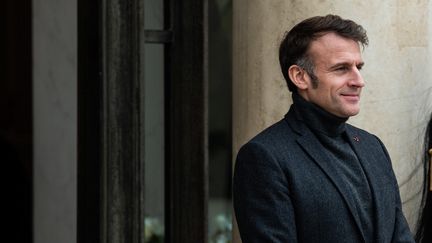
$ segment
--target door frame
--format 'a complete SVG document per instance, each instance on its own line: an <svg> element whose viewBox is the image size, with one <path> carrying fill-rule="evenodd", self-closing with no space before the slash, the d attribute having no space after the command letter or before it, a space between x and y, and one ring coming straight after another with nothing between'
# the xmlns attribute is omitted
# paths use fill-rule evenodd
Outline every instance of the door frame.
<svg viewBox="0 0 432 243"><path fill-rule="evenodd" d="M141 118L145 112L143 102L144 42L159 43L165 44L165 88L166 179L165 197L166 205L165 242L207 242L208 163L207 152L207 25L207 2L181 0L165 1L165 22L166 26L164 30L143 30L144 12L143 0L104 0L90 1L78 0L78 227L78 242L144 242L144 143L149 141L144 140L144 122Z"/></svg>

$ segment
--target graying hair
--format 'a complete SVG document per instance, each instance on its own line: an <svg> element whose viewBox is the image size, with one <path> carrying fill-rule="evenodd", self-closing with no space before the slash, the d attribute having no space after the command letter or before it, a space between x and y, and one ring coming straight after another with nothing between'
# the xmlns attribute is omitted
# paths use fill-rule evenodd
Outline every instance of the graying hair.
<svg viewBox="0 0 432 243"><path fill-rule="evenodd" d="M312 61L307 55L304 55L296 61L296 65L297 65L306 71L306 72L310 77L312 82L312 86L313 88L317 88L318 86L318 79L316 76L314 71L315 67Z"/></svg>

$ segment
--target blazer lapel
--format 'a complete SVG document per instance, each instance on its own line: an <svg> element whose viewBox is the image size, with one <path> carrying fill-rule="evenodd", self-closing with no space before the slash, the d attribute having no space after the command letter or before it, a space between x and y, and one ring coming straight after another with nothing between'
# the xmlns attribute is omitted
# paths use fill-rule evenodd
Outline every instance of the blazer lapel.
<svg viewBox="0 0 432 243"><path fill-rule="evenodd" d="M339 192L341 196L344 200L352 215L363 240L365 242L364 236L360 220L354 205L354 200L352 194L347 185L341 178L342 178L338 172L338 171L327 154L325 148L319 141L313 133L303 124L295 118L294 112L291 108L286 116L287 121L291 128L299 134L297 141L303 148L313 159L315 163L319 166L332 182Z"/></svg>
<svg viewBox="0 0 432 243"><path fill-rule="evenodd" d="M362 166L369 183L371 191L373 198L373 203L376 211L375 216L375 227L376 231L375 234L379 237L377 242L381 242L381 236L380 232L385 228L385 217L381 217L381 213L385 211L387 206L392 204L386 199L391 198L387 194L387 192L382 185L385 185L386 183L383 179L383 175L385 175L386 171L383 171L382 160L386 160L388 159L381 154L377 154L373 151L377 151L376 146L379 146L379 144L367 142L367 139L359 134L353 129L349 129L347 126L347 134L350 139L350 143L356 154Z"/></svg>
<svg viewBox="0 0 432 243"><path fill-rule="evenodd" d="M339 192L341 196L345 201L355 221L358 228L362 235L364 241L363 231L362 230L360 221L356 210L354 206L354 200L352 197L352 193L347 186L347 184L340 178L342 178L338 172L338 171L327 154L325 149L315 136L310 132L305 134L297 140L298 142L304 149L314 160L314 161L323 171L327 175Z"/></svg>

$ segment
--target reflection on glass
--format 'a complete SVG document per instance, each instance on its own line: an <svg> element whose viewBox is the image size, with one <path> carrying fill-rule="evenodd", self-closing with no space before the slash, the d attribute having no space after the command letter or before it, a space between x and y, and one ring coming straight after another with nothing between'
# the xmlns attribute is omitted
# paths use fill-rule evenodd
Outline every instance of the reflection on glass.
<svg viewBox="0 0 432 243"><path fill-rule="evenodd" d="M164 102L163 45L155 44L145 44L145 96L144 100L145 104L144 120L145 124L145 179L145 236L150 240L145 242L164 242L162 241L155 241L155 239L162 239L164 230L164 162L165 158L164 135Z"/></svg>
<svg viewBox="0 0 432 243"><path fill-rule="evenodd" d="M209 78L208 103L209 111L208 127L209 131L209 197L209 223L209 243L224 243L231 242L232 221L231 192L232 157L231 126L231 108L232 104L231 91L232 82L231 73L231 35L232 13L232 0L210 0L208 9L209 13Z"/></svg>
<svg viewBox="0 0 432 243"><path fill-rule="evenodd" d="M145 149L144 153L145 179L145 206L145 230L145 243L160 243L164 242L164 219L165 215L164 208L165 203L164 194L165 147L164 142L165 131L164 112L164 46L161 44L145 44L144 51L144 122L145 130L144 139ZM157 0L144 0L144 29L163 30L163 1Z"/></svg>

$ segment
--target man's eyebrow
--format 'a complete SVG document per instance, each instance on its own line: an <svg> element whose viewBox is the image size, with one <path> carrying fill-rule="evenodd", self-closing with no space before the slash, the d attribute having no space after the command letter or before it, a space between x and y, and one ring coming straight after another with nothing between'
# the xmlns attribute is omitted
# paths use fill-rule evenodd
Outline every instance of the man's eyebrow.
<svg viewBox="0 0 432 243"><path fill-rule="evenodd" d="M332 69L345 66L351 66L352 64L352 62L338 62L340 63L336 63L331 66L330 65L330 69ZM358 63L355 65L358 67L363 67L365 63L363 61Z"/></svg>

